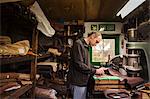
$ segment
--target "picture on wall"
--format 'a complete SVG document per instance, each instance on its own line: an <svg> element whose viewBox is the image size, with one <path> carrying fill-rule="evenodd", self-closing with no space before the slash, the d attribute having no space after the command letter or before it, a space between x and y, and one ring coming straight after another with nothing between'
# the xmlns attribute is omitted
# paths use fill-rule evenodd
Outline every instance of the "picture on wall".
<svg viewBox="0 0 150 99"><path fill-rule="evenodd" d="M93 24L91 26L91 30L93 31L97 31L97 27L98 29L97 25Z"/></svg>
<svg viewBox="0 0 150 99"><path fill-rule="evenodd" d="M99 24L99 30L102 28L104 28L104 31L106 31L106 24Z"/></svg>
<svg viewBox="0 0 150 99"><path fill-rule="evenodd" d="M107 31L115 31L115 24L107 24L106 29L107 27Z"/></svg>
<svg viewBox="0 0 150 99"><path fill-rule="evenodd" d="M104 31L115 31L115 24L99 24L99 30L102 28L104 28Z"/></svg>

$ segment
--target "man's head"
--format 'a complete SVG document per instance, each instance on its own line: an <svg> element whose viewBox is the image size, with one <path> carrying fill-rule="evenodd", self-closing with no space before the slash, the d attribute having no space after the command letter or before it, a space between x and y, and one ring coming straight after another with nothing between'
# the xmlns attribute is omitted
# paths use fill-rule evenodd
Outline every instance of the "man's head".
<svg viewBox="0 0 150 99"><path fill-rule="evenodd" d="M100 32L91 32L90 34L89 32L87 39L88 37L88 41L91 46L96 46L96 44L97 44L101 41L102 37Z"/></svg>

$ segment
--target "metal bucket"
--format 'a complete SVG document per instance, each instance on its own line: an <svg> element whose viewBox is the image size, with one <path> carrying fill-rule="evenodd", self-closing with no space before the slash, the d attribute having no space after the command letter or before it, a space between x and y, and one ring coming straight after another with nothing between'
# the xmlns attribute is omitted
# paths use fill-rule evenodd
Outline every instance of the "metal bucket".
<svg viewBox="0 0 150 99"><path fill-rule="evenodd" d="M130 28L132 29L128 29L128 41L133 42L133 41L137 41L137 30L134 28Z"/></svg>

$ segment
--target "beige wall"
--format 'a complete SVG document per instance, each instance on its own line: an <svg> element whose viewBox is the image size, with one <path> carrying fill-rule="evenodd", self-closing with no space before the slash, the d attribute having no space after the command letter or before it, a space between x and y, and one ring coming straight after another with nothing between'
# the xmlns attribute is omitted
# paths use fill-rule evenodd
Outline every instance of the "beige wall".
<svg viewBox="0 0 150 99"><path fill-rule="evenodd" d="M97 25L97 28L99 24L115 24L115 31L102 31L102 34L121 34L122 23L118 22L86 22L84 23L85 29L84 37L85 35L86 37L88 33L92 32L91 29L91 24Z"/></svg>

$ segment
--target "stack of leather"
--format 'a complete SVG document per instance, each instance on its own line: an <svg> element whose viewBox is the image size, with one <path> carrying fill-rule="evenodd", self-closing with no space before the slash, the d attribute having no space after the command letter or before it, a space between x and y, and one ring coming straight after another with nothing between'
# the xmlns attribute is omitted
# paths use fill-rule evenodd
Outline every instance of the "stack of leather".
<svg viewBox="0 0 150 99"><path fill-rule="evenodd" d="M108 69L108 70L110 74L111 75L116 76L121 78L121 81L125 81L126 85L129 85L125 87L127 87L132 89L133 88L134 88L139 85L144 83L144 79L140 77L130 77L122 75L121 73L111 68Z"/></svg>
<svg viewBox="0 0 150 99"><path fill-rule="evenodd" d="M20 88L22 85L32 84L32 81L30 79L30 74L16 73L0 73L0 94L1 94L5 91L7 91ZM38 80L39 76L39 75L37 75L36 77Z"/></svg>
<svg viewBox="0 0 150 99"><path fill-rule="evenodd" d="M0 46L0 55L26 55L30 48L30 44L28 40L21 40L23 41L19 41L17 42L12 44L8 44Z"/></svg>
<svg viewBox="0 0 150 99"><path fill-rule="evenodd" d="M102 75L104 76L94 76L95 81L94 90L95 91L103 91L107 89L124 89L125 87L125 82L120 80L122 78L120 78L116 76Z"/></svg>
<svg viewBox="0 0 150 99"><path fill-rule="evenodd" d="M139 85L143 83L144 83L144 79L143 79L140 77L130 77L122 75L122 74L115 70L111 68L109 68L108 71L110 73L105 74L107 75L99 76L96 75L93 77L95 81L94 90L97 91L102 91L108 89L117 89L132 88L130 89L134 88Z"/></svg>

